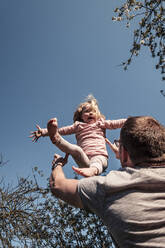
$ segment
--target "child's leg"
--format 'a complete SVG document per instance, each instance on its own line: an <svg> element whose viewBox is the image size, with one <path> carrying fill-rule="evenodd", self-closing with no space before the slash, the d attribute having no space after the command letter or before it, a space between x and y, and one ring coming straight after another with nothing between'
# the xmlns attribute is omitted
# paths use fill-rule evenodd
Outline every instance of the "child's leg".
<svg viewBox="0 0 165 248"><path fill-rule="evenodd" d="M77 145L72 144L67 141L62 137L60 135L60 140L56 143L55 144L60 150L66 153L69 153L73 158L77 165L81 168L89 168L90 164L90 162L87 156L82 149L82 148Z"/></svg>
<svg viewBox="0 0 165 248"><path fill-rule="evenodd" d="M98 169L95 167L84 168L80 168L73 166L72 165L72 169L78 174L85 177L90 177L98 175Z"/></svg>
<svg viewBox="0 0 165 248"><path fill-rule="evenodd" d="M99 155L97 156L93 156L90 160L90 167L88 168L77 168L73 166L72 169L77 173L85 177L89 177L101 174L107 167L108 163L108 158L104 156Z"/></svg>
<svg viewBox="0 0 165 248"><path fill-rule="evenodd" d="M104 156L100 155L96 155L98 156L93 156L90 160L90 168L92 167L96 167L98 170L98 175L100 174L107 168L108 164L108 158Z"/></svg>
<svg viewBox="0 0 165 248"><path fill-rule="evenodd" d="M82 149L78 145L74 145L65 140L58 132L58 126L57 121L54 117L54 119L50 120L47 127L48 129L49 136L53 144L54 144L62 151L66 153L71 155L75 161L78 166L83 168L86 167L88 168L90 164L90 162L87 156Z"/></svg>

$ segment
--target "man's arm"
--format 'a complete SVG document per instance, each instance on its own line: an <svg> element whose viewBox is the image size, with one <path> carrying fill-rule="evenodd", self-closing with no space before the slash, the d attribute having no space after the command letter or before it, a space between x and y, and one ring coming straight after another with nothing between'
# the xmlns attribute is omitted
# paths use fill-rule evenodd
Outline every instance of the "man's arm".
<svg viewBox="0 0 165 248"><path fill-rule="evenodd" d="M78 181L80 180L72 179L67 179L64 174L62 167L62 165L60 162L56 164L56 168L55 169L54 168L50 177L50 186L52 194L71 205L72 205L78 208L83 208L83 205L80 197L77 190L78 188Z"/></svg>

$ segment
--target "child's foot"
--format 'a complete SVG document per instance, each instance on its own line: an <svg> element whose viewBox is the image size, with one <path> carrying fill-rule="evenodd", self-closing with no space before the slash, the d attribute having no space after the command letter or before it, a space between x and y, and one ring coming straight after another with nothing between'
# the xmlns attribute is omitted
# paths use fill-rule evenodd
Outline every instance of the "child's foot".
<svg viewBox="0 0 165 248"><path fill-rule="evenodd" d="M79 168L72 166L72 169L78 174L85 177L91 177L97 175L98 175L98 169L95 167L83 168Z"/></svg>
<svg viewBox="0 0 165 248"><path fill-rule="evenodd" d="M51 119L50 119L47 125L48 133L51 140L53 144L54 144L59 141L60 137L59 133L58 132L58 126L57 119L55 118Z"/></svg>

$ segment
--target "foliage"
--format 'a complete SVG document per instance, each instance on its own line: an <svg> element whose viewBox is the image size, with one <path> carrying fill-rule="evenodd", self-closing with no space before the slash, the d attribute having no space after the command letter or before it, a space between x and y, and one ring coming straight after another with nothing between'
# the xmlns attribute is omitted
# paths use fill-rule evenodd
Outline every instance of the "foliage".
<svg viewBox="0 0 165 248"><path fill-rule="evenodd" d="M126 70L128 65L131 63L133 57L138 55L142 47L148 47L150 51L153 58L157 57L158 61L155 67L161 71L162 75L162 79L165 80L165 35L165 0L145 0L141 1L131 0L125 0L121 7L114 9L117 16L112 18L115 21L121 21L126 20L126 26L129 27L131 21L137 18L139 22L136 30L134 30L134 37L129 59L125 62L123 62L124 69Z"/></svg>
<svg viewBox="0 0 165 248"><path fill-rule="evenodd" d="M47 247L62 248L81 248L89 247L93 248L102 247L111 247L112 243L106 228L99 219L99 218L94 215L78 209L76 209L53 197L49 191L49 187L45 188L38 187L35 171L32 178L22 178L18 179L18 185L12 189L11 186L5 186L4 181L1 179L0 186L0 227L1 231L0 236L0 247L7 248L18 248L22 247L27 248L43 248Z"/></svg>

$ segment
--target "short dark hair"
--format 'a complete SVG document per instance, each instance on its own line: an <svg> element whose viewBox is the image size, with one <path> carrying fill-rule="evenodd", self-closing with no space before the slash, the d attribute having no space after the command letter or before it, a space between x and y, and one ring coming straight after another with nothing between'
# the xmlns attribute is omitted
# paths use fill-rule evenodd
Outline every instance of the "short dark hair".
<svg viewBox="0 0 165 248"><path fill-rule="evenodd" d="M165 127L158 122L157 120L152 117L148 116L136 116L134 117L129 117L122 127L120 135L120 139L122 144L128 152L131 159L135 166L136 165L146 163L154 163L154 165L165 163Z"/></svg>

